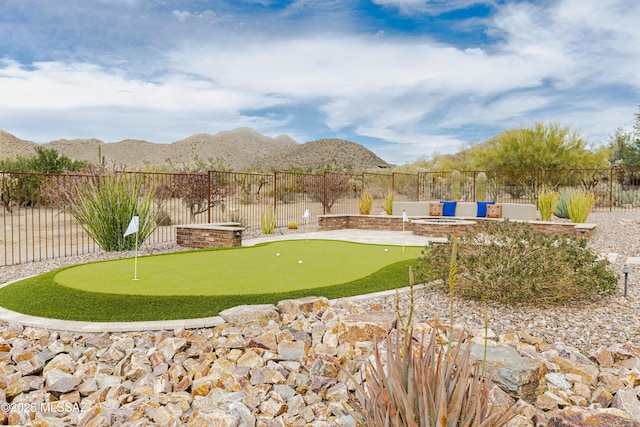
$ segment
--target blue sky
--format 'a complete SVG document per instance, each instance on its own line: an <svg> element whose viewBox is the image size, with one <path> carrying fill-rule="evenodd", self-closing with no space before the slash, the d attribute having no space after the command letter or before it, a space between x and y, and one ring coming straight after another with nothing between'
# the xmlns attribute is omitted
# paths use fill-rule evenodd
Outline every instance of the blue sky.
<svg viewBox="0 0 640 427"><path fill-rule="evenodd" d="M595 146L605 143L618 126L632 126L640 101L640 3L636 0L552 0L546 1L476 0L69 0L1 0L0 5L0 129L40 143L56 139L96 138L109 142L130 138L167 143L198 133L211 133L246 126L273 137L284 132L301 142L324 138L344 138L364 145L389 162L400 164L438 153L455 153L465 144L481 142L503 130L525 126L535 121L554 121L573 127Z"/></svg>

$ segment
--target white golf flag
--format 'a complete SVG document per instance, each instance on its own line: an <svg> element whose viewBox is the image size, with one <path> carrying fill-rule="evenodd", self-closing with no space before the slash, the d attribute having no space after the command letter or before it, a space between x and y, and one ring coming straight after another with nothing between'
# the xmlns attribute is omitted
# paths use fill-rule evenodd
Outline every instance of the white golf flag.
<svg viewBox="0 0 640 427"><path fill-rule="evenodd" d="M310 217L310 213L308 208L307 208L304 213L303 215L303 219L306 219Z"/></svg>
<svg viewBox="0 0 640 427"><path fill-rule="evenodd" d="M131 234L137 233L139 229L139 216L133 216L124 234L124 238L125 237Z"/></svg>
<svg viewBox="0 0 640 427"><path fill-rule="evenodd" d="M403 211L403 222L409 222L409 219L406 211L404 209Z"/></svg>

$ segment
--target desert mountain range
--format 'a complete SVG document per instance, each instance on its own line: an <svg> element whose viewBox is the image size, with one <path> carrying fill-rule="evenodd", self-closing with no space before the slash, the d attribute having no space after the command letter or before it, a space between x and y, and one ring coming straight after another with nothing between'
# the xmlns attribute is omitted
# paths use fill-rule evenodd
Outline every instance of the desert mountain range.
<svg viewBox="0 0 640 427"><path fill-rule="evenodd" d="M356 143L339 139L322 139L301 144L287 135L279 135L274 138L267 136L248 128L240 128L229 131L223 131L216 134L196 134L169 144L154 143L149 141L128 139L117 142L106 142L96 139L55 140L40 145L46 148L53 148L63 155L73 159L98 163L101 156L105 165L130 170L166 165L169 160L175 166L180 167L191 162L197 157L203 160L222 160L226 166L236 171L249 170L286 170L292 168L308 168L315 169L330 165L340 169L365 169L383 167L389 167L389 164L361 145ZM40 144L21 139L5 131L0 130L0 158L32 155Z"/></svg>

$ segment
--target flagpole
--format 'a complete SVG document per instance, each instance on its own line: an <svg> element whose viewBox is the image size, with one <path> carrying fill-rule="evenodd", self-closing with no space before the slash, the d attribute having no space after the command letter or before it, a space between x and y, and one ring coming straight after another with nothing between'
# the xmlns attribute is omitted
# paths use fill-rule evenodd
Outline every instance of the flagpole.
<svg viewBox="0 0 640 427"><path fill-rule="evenodd" d="M139 280L137 277L137 269L138 249L138 232L135 233L136 241L135 246L134 265L134 278L131 280Z"/></svg>
<svg viewBox="0 0 640 427"><path fill-rule="evenodd" d="M405 252L405 234L404 236L405 228L405 222L409 221L408 220L408 216L405 209L404 211L403 209L402 226L402 251L403 255Z"/></svg>
<svg viewBox="0 0 640 427"><path fill-rule="evenodd" d="M131 280L138 280L137 275L137 269L138 247L139 220L139 216L135 215L132 218L123 236L123 237L127 238L126 237L131 234L135 234L135 243L134 266L134 278Z"/></svg>
<svg viewBox="0 0 640 427"><path fill-rule="evenodd" d="M310 216L310 212L308 208L306 208L304 213L303 215L303 219L305 222L305 230L306 232L305 243L308 243L308 220Z"/></svg>

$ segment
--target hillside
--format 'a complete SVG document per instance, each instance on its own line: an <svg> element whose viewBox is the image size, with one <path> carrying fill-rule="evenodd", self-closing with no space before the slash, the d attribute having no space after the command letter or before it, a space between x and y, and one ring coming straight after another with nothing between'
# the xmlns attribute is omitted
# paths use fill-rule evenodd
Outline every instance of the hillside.
<svg viewBox="0 0 640 427"><path fill-rule="evenodd" d="M168 160L176 167L180 167L193 161L197 157L203 160L223 160L228 167L237 171L249 169L266 171L271 170L286 170L292 168L317 169L328 165L341 169L354 169L389 166L386 162L364 147L352 142L336 139L324 139L301 144L287 135L279 135L274 138L261 134L249 128L239 128L234 130L220 132L216 134L196 134L169 144L160 144L147 141L127 139L117 142L106 143L97 139L55 140L41 145L47 148L53 148L69 158L97 163L101 157L107 166L130 170L166 165ZM20 139L9 133L0 130L0 158L20 156L28 156L34 153L38 144Z"/></svg>
<svg viewBox="0 0 640 427"><path fill-rule="evenodd" d="M349 141L338 139L323 139L287 147L282 150L264 158L260 163L264 170L285 170L289 168L316 169L329 165L338 169L383 168L389 167L389 164L361 145Z"/></svg>
<svg viewBox="0 0 640 427"><path fill-rule="evenodd" d="M8 158L6 157L14 158L18 156L28 157L34 154L38 145L34 142L20 139L9 133L2 130L0 130L0 158Z"/></svg>

